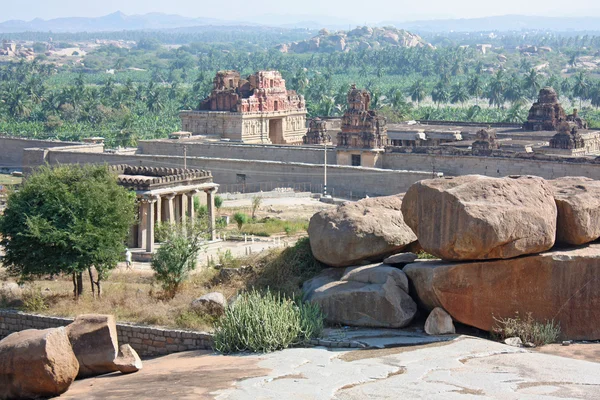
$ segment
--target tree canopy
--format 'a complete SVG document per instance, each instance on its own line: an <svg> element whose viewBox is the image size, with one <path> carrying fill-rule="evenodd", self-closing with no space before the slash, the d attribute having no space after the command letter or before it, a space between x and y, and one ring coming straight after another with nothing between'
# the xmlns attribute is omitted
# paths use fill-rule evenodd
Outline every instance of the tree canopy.
<svg viewBox="0 0 600 400"><path fill-rule="evenodd" d="M26 279L47 274L68 273L80 278L82 273L93 266L98 272L98 282L107 271L115 267L122 255L129 229L135 220L135 194L118 185L116 179L107 166L79 166L67 165L52 168L42 167L25 180L21 188L9 195L4 215L0 219L1 244L5 247L4 265L11 274ZM82 291L75 283L76 294Z"/></svg>

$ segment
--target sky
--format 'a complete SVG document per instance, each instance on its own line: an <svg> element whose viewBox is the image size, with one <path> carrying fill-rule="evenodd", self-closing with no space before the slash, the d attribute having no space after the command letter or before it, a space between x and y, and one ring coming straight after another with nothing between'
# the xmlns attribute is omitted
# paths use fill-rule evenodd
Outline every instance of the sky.
<svg viewBox="0 0 600 400"><path fill-rule="evenodd" d="M468 18L512 14L547 16L600 16L600 2L596 0L579 0L572 3L561 0L428 0L424 2L416 2L412 0L300 0L228 0L224 1L206 0L105 0L98 1L83 0L0 0L1 8L0 21L13 19L30 20L36 18L48 19L62 17L96 17L119 11L128 14L144 14L150 12L177 14L190 17L206 17L230 20L252 21L252 17L268 14L283 15L312 15L329 16L354 22L404 21L418 19L457 18Z"/></svg>

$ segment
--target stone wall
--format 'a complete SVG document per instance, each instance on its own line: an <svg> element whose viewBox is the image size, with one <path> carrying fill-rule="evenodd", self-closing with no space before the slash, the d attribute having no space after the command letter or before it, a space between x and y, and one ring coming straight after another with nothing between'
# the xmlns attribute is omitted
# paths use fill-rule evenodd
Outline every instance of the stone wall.
<svg viewBox="0 0 600 400"><path fill-rule="evenodd" d="M208 333L166 329L125 324L117 324L118 340L120 344L130 344L140 356L150 356L163 355L183 351L212 349L212 335ZM74 319L66 318L50 317L24 313L8 310L0 310L0 339L14 332L29 329L44 329L65 326L71 323Z"/></svg>
<svg viewBox="0 0 600 400"><path fill-rule="evenodd" d="M314 164L268 161L199 157L187 157L187 167L211 170L215 184L250 184L263 182L280 183L283 188L285 184L308 183L316 186L323 184L323 166ZM391 170L346 166L328 166L328 190L332 195L347 197L356 197L390 195L404 192L415 182L432 177L432 173L410 170ZM183 156L173 156L129 155L105 153L82 153L66 149L54 150L48 148L42 158L39 153L29 159L33 161L24 168L28 169L47 163L51 164L90 163L125 164L164 167L183 167ZM30 151L39 152L38 148Z"/></svg>
<svg viewBox="0 0 600 400"><path fill-rule="evenodd" d="M249 160L263 160L287 162L296 162L314 164L323 164L324 160L324 152L323 148L315 147L271 145L259 145L217 142L195 142L172 140L165 139L159 140L139 141L138 145L138 153L148 155L183 156L183 145L186 145L186 151L188 156L223 158L229 158ZM330 146L328 149L327 161L329 165L336 164L336 150Z"/></svg>
<svg viewBox="0 0 600 400"><path fill-rule="evenodd" d="M81 144L74 142L66 142L46 140L27 139L11 137L4 137L0 136L0 169L9 172L15 170L21 170L23 159L23 150L26 148L42 147L46 148L55 147L62 147Z"/></svg>

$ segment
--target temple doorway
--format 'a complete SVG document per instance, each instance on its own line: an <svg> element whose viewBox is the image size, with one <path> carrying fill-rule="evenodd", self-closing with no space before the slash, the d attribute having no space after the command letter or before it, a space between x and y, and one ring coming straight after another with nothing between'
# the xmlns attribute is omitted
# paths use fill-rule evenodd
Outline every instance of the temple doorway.
<svg viewBox="0 0 600 400"><path fill-rule="evenodd" d="M284 144L283 131L283 119L279 118L280 119L269 119L269 138L272 144Z"/></svg>

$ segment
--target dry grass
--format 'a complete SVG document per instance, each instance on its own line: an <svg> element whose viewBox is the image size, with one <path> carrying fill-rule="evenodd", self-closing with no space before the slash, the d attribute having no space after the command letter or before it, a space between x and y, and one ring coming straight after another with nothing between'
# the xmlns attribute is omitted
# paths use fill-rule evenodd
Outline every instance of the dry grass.
<svg viewBox="0 0 600 400"><path fill-rule="evenodd" d="M11 185L20 184L22 180L23 179L19 177L15 177L9 174L0 174L0 185Z"/></svg>
<svg viewBox="0 0 600 400"><path fill-rule="evenodd" d="M204 294L214 291L222 292L228 299L237 295L240 291L254 287L258 289L268 288L292 296L299 293L302 282L320 271L321 266L312 256L307 239L299 241L296 246L282 250L276 249L237 260L232 264L242 266L250 266L244 272L227 278L221 278L219 270L206 267L199 270L184 284L180 292L172 300L166 300L161 296L160 287L156 284L151 271L128 271L120 269L113 272L103 284L104 295L99 299L94 299L91 294L89 280L85 284L86 293L76 302L73 298L71 277L61 276L53 280L37 280L24 286L20 300L4 305L4 307L17 307L23 310L56 316L71 317L86 313L113 314L118 321L194 330L211 330L214 321L206 315L199 315L190 309L191 302ZM0 282L10 280L0 268ZM0 308L3 305L0 296Z"/></svg>

